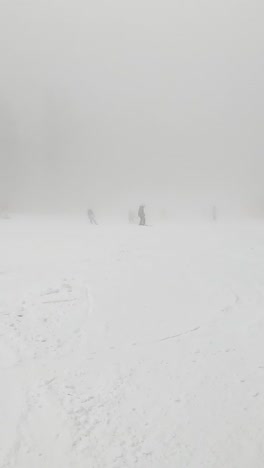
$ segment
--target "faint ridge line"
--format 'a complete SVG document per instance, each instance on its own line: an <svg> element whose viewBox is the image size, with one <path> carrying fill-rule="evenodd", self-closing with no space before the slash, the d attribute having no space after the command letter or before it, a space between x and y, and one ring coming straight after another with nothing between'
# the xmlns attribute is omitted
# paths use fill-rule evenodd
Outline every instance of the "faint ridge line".
<svg viewBox="0 0 264 468"><path fill-rule="evenodd" d="M72 299L59 300L49 301L43 301L42 304L49 304L58 303L73 302L77 300L77 298Z"/></svg>
<svg viewBox="0 0 264 468"><path fill-rule="evenodd" d="M161 342L177 338L194 332L199 330L201 327L199 326L194 328L178 334L170 336L165 337L158 340L157 341L157 342Z"/></svg>

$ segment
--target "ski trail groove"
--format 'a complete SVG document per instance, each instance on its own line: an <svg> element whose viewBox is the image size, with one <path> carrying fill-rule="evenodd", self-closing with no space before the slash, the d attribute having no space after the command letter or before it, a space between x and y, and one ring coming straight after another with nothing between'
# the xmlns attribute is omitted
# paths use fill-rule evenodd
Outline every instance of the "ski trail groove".
<svg viewBox="0 0 264 468"><path fill-rule="evenodd" d="M178 338L179 337L192 333L198 331L201 327L199 326L194 328L178 334L170 336L165 337L158 340L155 342L162 342Z"/></svg>

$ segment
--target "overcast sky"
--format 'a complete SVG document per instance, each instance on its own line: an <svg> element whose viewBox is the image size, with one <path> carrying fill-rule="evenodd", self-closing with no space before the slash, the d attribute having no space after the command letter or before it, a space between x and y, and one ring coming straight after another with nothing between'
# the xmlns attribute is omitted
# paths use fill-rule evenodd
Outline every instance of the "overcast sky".
<svg viewBox="0 0 264 468"><path fill-rule="evenodd" d="M224 194L237 199L258 198L264 202L263 114L264 96L264 8L262 0L22 0L0 0L0 53L1 57L0 128L1 199L15 207L62 205L84 206L116 202L120 197L130 203L151 200L153 194L161 198L167 194L182 199L206 194L212 200Z"/></svg>

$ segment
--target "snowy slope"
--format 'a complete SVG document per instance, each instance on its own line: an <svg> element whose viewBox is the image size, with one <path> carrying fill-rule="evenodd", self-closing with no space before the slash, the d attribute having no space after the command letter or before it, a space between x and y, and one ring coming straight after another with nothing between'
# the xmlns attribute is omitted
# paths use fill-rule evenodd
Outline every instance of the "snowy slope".
<svg viewBox="0 0 264 468"><path fill-rule="evenodd" d="M137 226L90 226L85 219L56 219L42 218L0 220L0 421L0 468L226 468L263 468L264 412L264 225L255 223L226 225L200 224L157 226L142 229Z"/></svg>

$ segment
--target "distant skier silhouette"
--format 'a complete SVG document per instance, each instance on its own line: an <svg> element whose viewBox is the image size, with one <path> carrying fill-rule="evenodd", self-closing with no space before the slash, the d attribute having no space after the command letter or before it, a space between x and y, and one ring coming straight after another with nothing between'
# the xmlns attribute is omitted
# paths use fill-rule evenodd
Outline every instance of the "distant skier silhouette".
<svg viewBox="0 0 264 468"><path fill-rule="evenodd" d="M138 215L140 219L139 225L141 225L145 226L146 224L145 207L146 206L142 205L139 207L138 214Z"/></svg>
<svg viewBox="0 0 264 468"><path fill-rule="evenodd" d="M91 224L97 224L94 213L92 209L89 209L88 212L88 217L90 221Z"/></svg>
<svg viewBox="0 0 264 468"><path fill-rule="evenodd" d="M130 224L134 224L135 222L136 216L134 211L133 210L129 210L128 216L129 222Z"/></svg>

